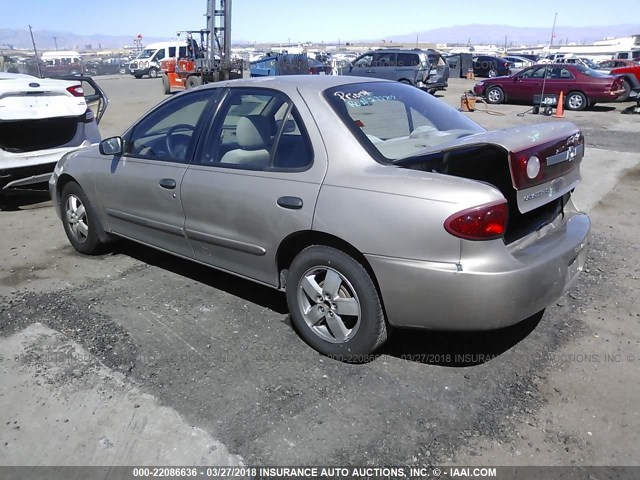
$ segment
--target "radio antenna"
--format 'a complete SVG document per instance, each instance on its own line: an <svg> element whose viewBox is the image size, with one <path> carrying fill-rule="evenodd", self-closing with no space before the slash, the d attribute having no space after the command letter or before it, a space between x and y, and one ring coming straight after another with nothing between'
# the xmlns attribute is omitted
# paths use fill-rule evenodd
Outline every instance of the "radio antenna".
<svg viewBox="0 0 640 480"><path fill-rule="evenodd" d="M542 86L540 101L541 107L544 98L544 94L545 90L546 82L550 69L549 67L545 67ZM557 16L557 11L554 15L554 18L549 46L549 53L551 53L551 47L553 43L553 40L555 36L555 31Z"/></svg>
<svg viewBox="0 0 640 480"><path fill-rule="evenodd" d="M542 85L542 89L540 97L540 105L537 106L541 108L544 94L548 72L549 72L549 68L545 63L544 70L543 81ZM555 31L557 16L557 11L554 15L554 19L552 28L551 37L548 46L549 53L551 45L552 46L555 35ZM535 106L535 100L534 103L534 107L531 108L523 112L516 114L519 116L523 116L530 111L534 110Z"/></svg>

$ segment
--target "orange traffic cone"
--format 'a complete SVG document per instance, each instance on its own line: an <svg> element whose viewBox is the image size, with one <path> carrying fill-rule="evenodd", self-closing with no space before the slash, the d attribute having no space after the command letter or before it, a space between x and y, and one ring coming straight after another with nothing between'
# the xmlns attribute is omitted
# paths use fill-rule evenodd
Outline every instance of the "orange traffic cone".
<svg viewBox="0 0 640 480"><path fill-rule="evenodd" d="M555 118L564 118L564 96L563 91L561 91L558 99L558 103L556 108L556 112L554 115Z"/></svg>

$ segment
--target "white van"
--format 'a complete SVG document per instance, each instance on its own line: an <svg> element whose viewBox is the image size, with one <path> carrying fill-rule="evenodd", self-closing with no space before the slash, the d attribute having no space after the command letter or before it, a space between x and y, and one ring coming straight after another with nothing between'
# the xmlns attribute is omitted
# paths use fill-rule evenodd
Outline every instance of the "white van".
<svg viewBox="0 0 640 480"><path fill-rule="evenodd" d="M130 73L136 78L141 78L146 75L152 78L156 78L160 72L160 63L164 58L176 57L176 46L179 45L179 57L186 57L187 49L187 45L186 41L174 41L170 42L161 42L150 44L143 49L134 60L130 62L129 67Z"/></svg>

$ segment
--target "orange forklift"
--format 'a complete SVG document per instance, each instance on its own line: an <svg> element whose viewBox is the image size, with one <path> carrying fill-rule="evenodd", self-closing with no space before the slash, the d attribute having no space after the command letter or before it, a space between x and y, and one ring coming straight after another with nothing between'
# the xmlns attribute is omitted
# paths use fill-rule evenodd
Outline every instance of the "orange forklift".
<svg viewBox="0 0 640 480"><path fill-rule="evenodd" d="M175 51L177 56L165 59L161 63L163 92L168 95L173 91L193 88L203 84L239 78L243 77L243 65L242 60L235 61L231 59L231 0L207 0L207 29L202 30L178 32ZM185 43L180 37L185 35L187 47L181 46ZM193 36L199 36L199 43Z"/></svg>

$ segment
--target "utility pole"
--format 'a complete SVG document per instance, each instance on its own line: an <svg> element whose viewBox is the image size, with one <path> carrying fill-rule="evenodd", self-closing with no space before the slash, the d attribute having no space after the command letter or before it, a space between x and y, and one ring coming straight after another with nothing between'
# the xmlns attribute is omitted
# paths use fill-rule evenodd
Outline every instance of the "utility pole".
<svg viewBox="0 0 640 480"><path fill-rule="evenodd" d="M29 28L33 47L36 60L36 63L39 77L42 78L41 68L40 63L40 59L39 59L33 34L31 25L29 25Z"/></svg>

